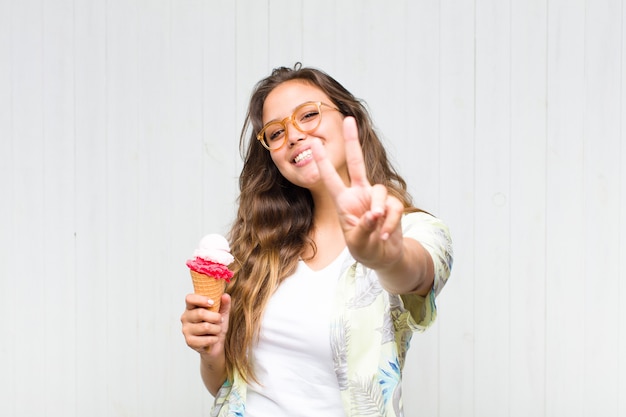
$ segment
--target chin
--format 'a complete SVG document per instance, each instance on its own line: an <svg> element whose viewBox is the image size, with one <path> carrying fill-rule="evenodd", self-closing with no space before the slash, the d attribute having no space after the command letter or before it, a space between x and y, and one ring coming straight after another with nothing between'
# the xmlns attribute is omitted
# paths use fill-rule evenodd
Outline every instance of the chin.
<svg viewBox="0 0 626 417"><path fill-rule="evenodd" d="M319 173L316 168L313 173L313 171L305 173L298 173L300 174L291 178L287 177L292 183L303 188L309 189L317 187L321 182L321 178Z"/></svg>

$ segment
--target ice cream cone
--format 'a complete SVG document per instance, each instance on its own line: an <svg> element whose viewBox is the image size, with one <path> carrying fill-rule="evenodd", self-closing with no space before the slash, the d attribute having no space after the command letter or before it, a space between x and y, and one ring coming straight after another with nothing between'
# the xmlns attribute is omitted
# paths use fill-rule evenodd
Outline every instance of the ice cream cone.
<svg viewBox="0 0 626 417"><path fill-rule="evenodd" d="M215 312L219 312L221 301L221 297L225 290L226 281L223 279L219 279L203 274L197 272L193 270L190 270L194 288L194 293L203 295L213 300L214 304L208 309Z"/></svg>

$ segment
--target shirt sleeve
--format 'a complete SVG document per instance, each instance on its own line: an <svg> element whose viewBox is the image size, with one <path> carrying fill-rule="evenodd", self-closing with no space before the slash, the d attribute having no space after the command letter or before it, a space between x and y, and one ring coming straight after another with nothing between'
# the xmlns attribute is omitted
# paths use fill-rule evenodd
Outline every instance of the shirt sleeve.
<svg viewBox="0 0 626 417"><path fill-rule="evenodd" d="M434 279L433 288L425 297L414 294L406 294L400 296L405 309L410 313L409 326L415 330L422 331L429 327L434 321L436 317L436 308L435 299L446 283L450 275L453 262L453 252L451 236L448 227L439 219L427 213L420 212L406 214L402 220L403 236L417 240L427 250L433 260L434 270Z"/></svg>

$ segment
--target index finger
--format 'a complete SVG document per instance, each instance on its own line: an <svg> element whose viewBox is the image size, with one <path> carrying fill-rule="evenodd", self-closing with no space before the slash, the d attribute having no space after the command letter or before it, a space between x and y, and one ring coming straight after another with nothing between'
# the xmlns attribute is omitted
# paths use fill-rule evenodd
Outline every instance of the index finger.
<svg viewBox="0 0 626 417"><path fill-rule="evenodd" d="M318 139L313 140L311 145L313 152L313 156L321 178L324 183L333 197L336 198L346 187L343 181L337 172L331 161L327 157L324 147Z"/></svg>
<svg viewBox="0 0 626 417"><path fill-rule="evenodd" d="M199 307L208 308L212 306L213 304L212 300L211 300L205 296L199 294L191 293L186 296L185 301L187 310L192 310Z"/></svg>
<svg viewBox="0 0 626 417"><path fill-rule="evenodd" d="M344 119L343 129L346 155L346 161L352 185L369 186L369 182L367 178L362 149L359 141L357 124L354 117L349 116Z"/></svg>

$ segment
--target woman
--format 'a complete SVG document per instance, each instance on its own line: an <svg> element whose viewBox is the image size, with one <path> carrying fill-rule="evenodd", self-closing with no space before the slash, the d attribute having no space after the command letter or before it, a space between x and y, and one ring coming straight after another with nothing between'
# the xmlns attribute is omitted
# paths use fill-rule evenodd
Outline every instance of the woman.
<svg viewBox="0 0 626 417"><path fill-rule="evenodd" d="M401 375L412 332L424 330L435 319L435 298L450 274L452 251L448 230L440 220L412 206L405 182L392 167L363 104L334 79L321 71L296 65L293 69L279 68L257 84L250 102L240 142L245 155L240 181L239 210L229 236L235 263L233 267L235 275L223 298L219 314L206 309L213 301L194 293L186 296L186 309L181 318L187 344L200 353L201 374L208 391L216 397L211 416L279 417L284 416L402 416Z"/></svg>

